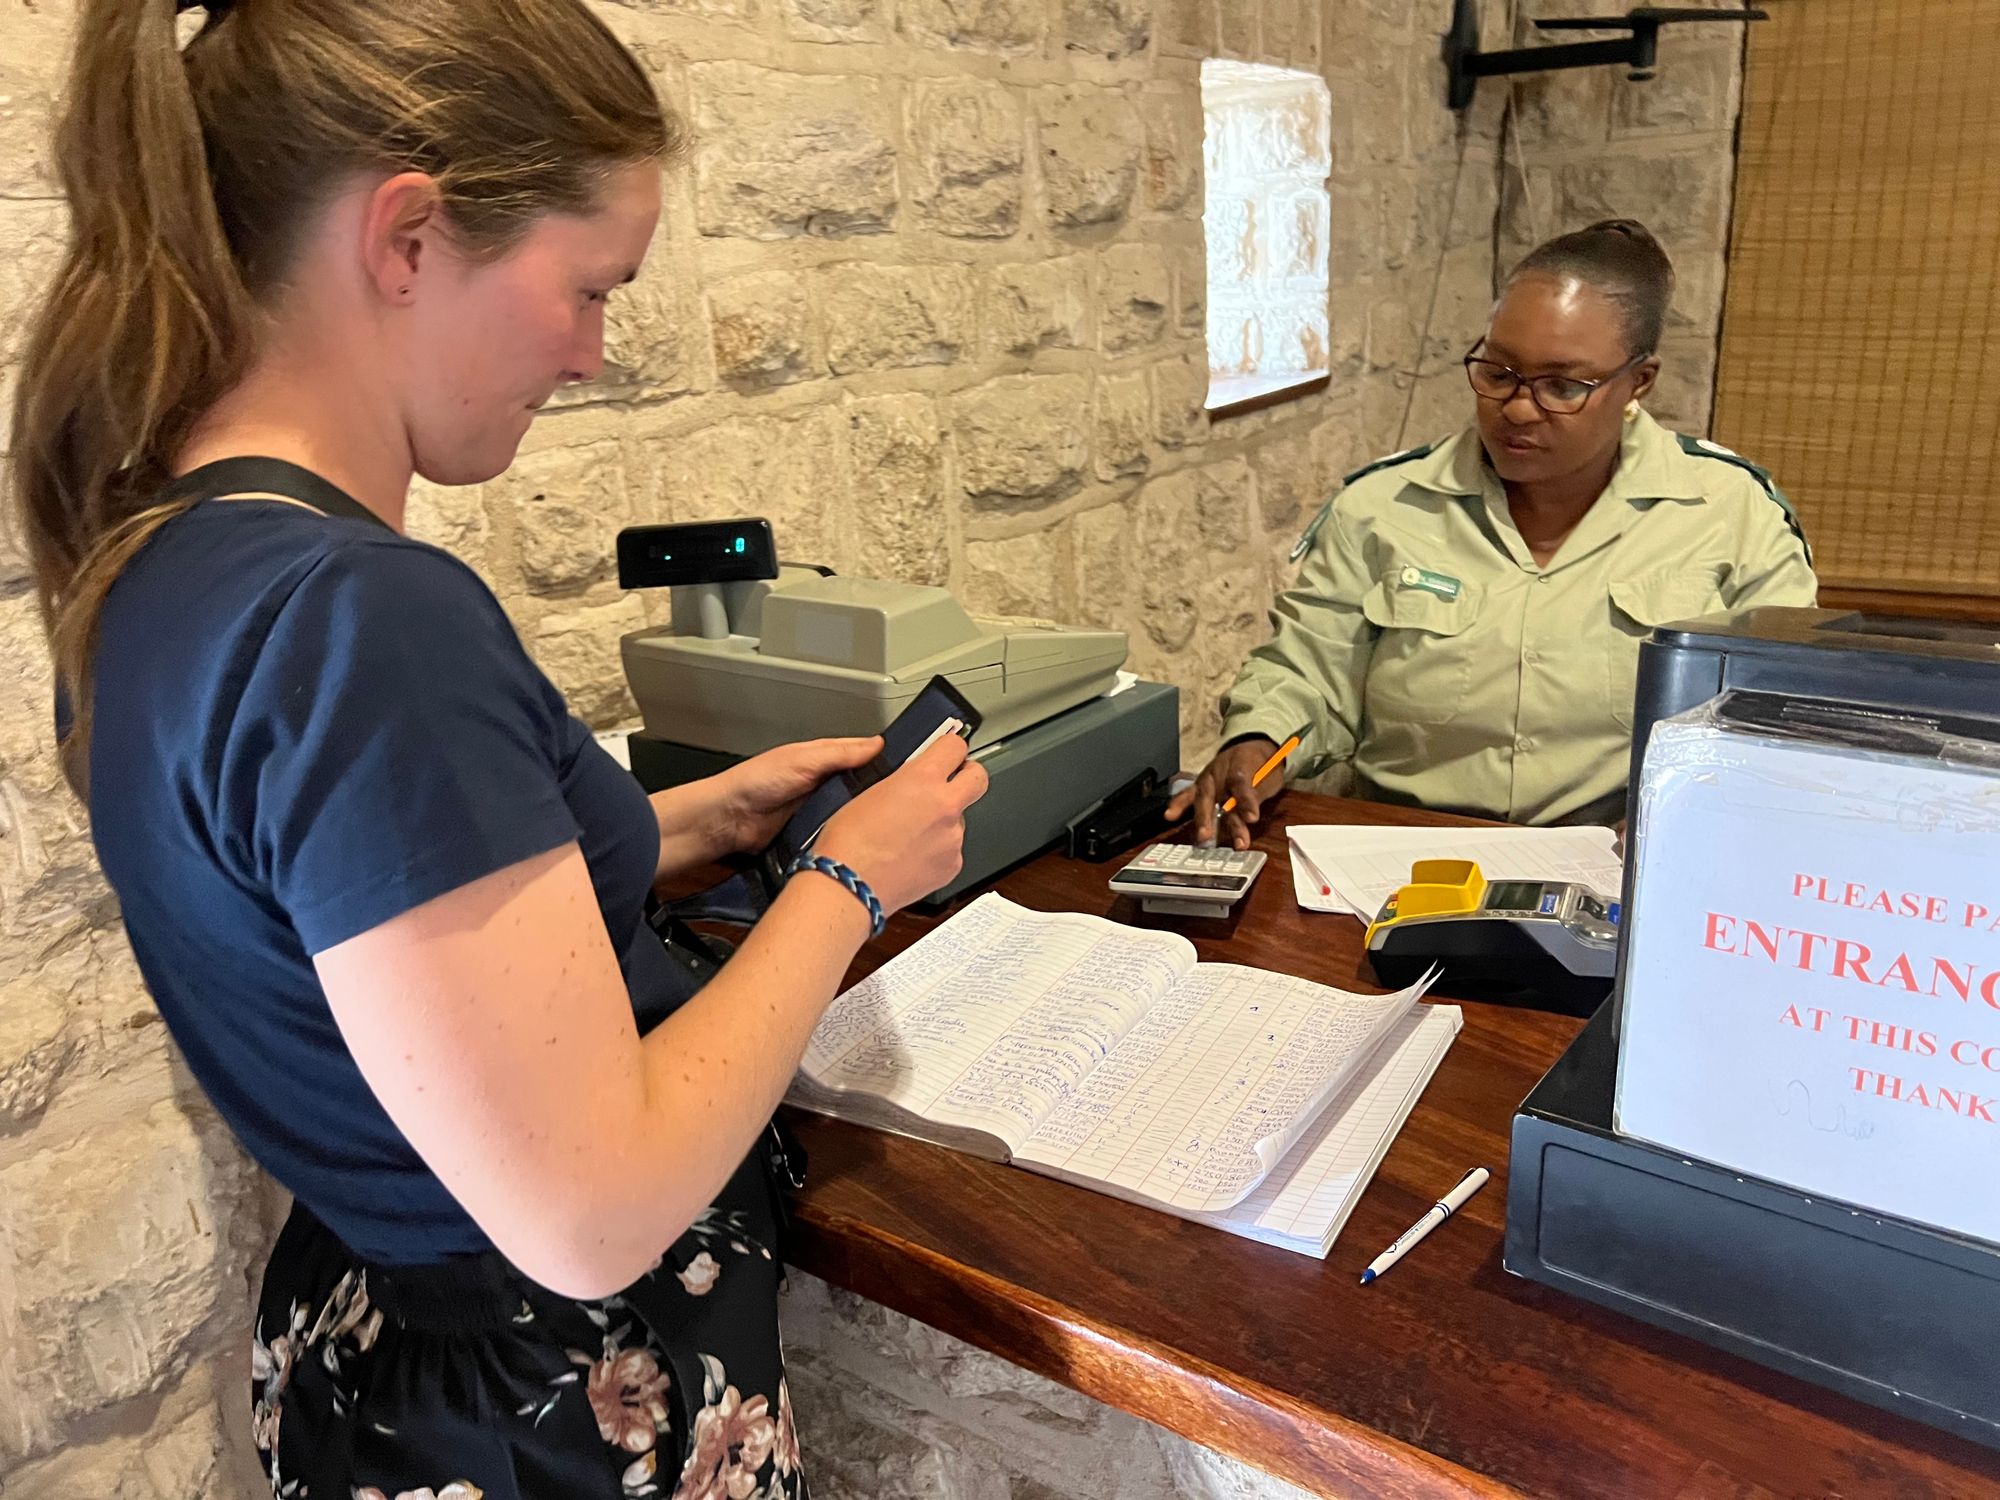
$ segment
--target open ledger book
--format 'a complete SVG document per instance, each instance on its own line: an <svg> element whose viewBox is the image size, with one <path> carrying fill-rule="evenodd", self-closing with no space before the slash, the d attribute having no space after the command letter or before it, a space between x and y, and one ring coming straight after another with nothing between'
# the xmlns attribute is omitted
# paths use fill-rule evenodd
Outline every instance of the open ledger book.
<svg viewBox="0 0 2000 1500"><path fill-rule="evenodd" d="M1200 964L1186 939L1075 914L1035 914L990 893L835 1000L813 1035L788 1098L801 1107L943 1144L1309 1253L1323 1254L1458 1029L1456 1008L1416 1006L1424 983L1389 996L1358 996L1279 974L1231 965Z"/></svg>

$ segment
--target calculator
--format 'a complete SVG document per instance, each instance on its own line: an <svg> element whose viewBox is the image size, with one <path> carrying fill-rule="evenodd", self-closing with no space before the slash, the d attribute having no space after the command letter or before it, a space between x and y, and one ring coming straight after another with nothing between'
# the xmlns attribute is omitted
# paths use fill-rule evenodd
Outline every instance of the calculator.
<svg viewBox="0 0 2000 1500"><path fill-rule="evenodd" d="M1223 918L1248 891L1268 859L1256 850L1240 852L1230 848L1199 848L1184 844L1154 844L1118 872L1108 884L1114 893L1140 898L1143 911L1171 915Z"/></svg>

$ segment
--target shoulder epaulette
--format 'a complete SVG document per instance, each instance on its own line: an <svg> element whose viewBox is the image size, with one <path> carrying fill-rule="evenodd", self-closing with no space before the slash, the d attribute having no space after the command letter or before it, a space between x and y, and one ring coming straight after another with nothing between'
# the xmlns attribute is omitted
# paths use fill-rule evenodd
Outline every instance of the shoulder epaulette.
<svg viewBox="0 0 2000 1500"><path fill-rule="evenodd" d="M1689 456L1710 459L1728 464L1751 475L1768 496L1779 506L1789 527L1798 538L1805 550L1808 566L1812 565L1811 548L1791 502L1766 469L1723 446L1710 440L1676 433L1676 438L1682 451Z"/></svg>
<svg viewBox="0 0 2000 1500"><path fill-rule="evenodd" d="M1374 473L1403 463L1427 457L1437 446L1433 443L1418 446L1371 462L1346 475L1341 483L1341 490ZM1297 564L1310 550L1330 513L1340 490L1328 499L1291 550L1290 561Z"/></svg>

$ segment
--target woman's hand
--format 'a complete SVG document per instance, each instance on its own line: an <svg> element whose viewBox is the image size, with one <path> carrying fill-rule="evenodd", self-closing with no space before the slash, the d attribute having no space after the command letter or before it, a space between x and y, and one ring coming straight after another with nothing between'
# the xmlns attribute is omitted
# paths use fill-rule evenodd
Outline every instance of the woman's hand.
<svg viewBox="0 0 2000 1500"><path fill-rule="evenodd" d="M803 799L832 775L864 765L883 749L880 737L810 740L774 748L715 776L657 793L651 800L661 827L661 855L656 879L735 853L761 849L778 833Z"/></svg>
<svg viewBox="0 0 2000 1500"><path fill-rule="evenodd" d="M1237 850L1248 850L1252 838L1251 829L1259 820L1262 803L1278 794L1284 783L1282 769L1274 769L1260 786L1251 786L1252 777L1279 748L1265 737L1249 737L1222 749L1193 785L1171 800L1166 811L1170 822L1193 810L1195 841L1204 843L1218 835L1216 808L1233 795L1237 801L1236 809L1221 818L1220 836Z"/></svg>
<svg viewBox="0 0 2000 1500"><path fill-rule="evenodd" d="M988 775L979 763L968 760L969 748L962 737L950 733L844 807L829 822L815 844L815 852L846 865L869 884L886 913L892 913L944 886L959 873L963 863L964 811L985 793Z"/></svg>

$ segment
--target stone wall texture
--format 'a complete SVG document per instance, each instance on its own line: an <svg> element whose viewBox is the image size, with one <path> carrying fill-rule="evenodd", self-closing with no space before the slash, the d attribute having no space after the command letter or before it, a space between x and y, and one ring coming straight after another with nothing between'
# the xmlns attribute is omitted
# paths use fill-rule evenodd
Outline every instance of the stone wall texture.
<svg viewBox="0 0 2000 1500"><path fill-rule="evenodd" d="M1733 194L1735 134L1741 103L1745 27L1726 23L1664 28L1661 35L1658 77L1633 83L1618 69L1590 69L1518 79L1497 239L1501 272L1549 236L1604 218L1637 217L1655 232L1675 262L1678 288L1662 342L1663 373L1647 406L1663 422L1682 431L1705 435L1710 423L1725 278L1725 256ZM1548 0L1533 7L1541 18L1604 13L1592 0ZM1736 0L1699 0L1704 9L1734 9ZM1521 44L1535 44L1525 25Z"/></svg>
<svg viewBox="0 0 2000 1500"><path fill-rule="evenodd" d="M1720 289L1738 62L1728 38L1667 39L1660 81L1637 87L1602 73L1519 85L1518 127L1503 158L1504 88L1489 84L1462 125L1444 109L1436 46L1450 0L635 0L600 7L697 130L693 155L670 174L662 233L644 275L616 301L605 378L544 415L511 474L474 490L419 488L411 527L478 566L578 711L601 726L628 718L615 638L661 612L663 600L620 594L608 560L614 530L631 521L769 514L790 556L955 587L974 606L1128 629L1136 668L1183 687L1186 760L1212 748L1217 694L1257 639L1290 541L1344 471L1460 424L1470 403L1455 359L1481 328L1499 259L1554 228L1614 211L1647 217L1680 256L1685 284L1664 410L1701 427ZM255 1495L243 1406L248 1295L280 1205L193 1090L153 1014L50 745L47 663L19 551L0 542L0 1481L9 1500L96 1495L152 1500ZM801 1412L834 1495L1248 1494L1242 1478L1055 1390L821 1293L801 1305ZM1207 420L1200 62L1213 56L1320 72L1331 89L1329 389L1225 422ZM17 379L23 320L59 252L65 224L43 137L76 9L73 0L0 0L0 399ZM1063 1488L1053 1458L1080 1431L1135 1455L1119 1490ZM963 1405L917 1399L956 1370L964 1400L1012 1415L979 1446Z"/></svg>
<svg viewBox="0 0 2000 1500"><path fill-rule="evenodd" d="M1266 1500L1305 1500L1304 1490L1061 1386L918 1322L808 1276L792 1273L781 1307L786 1331L788 1371L816 1500Z"/></svg>

